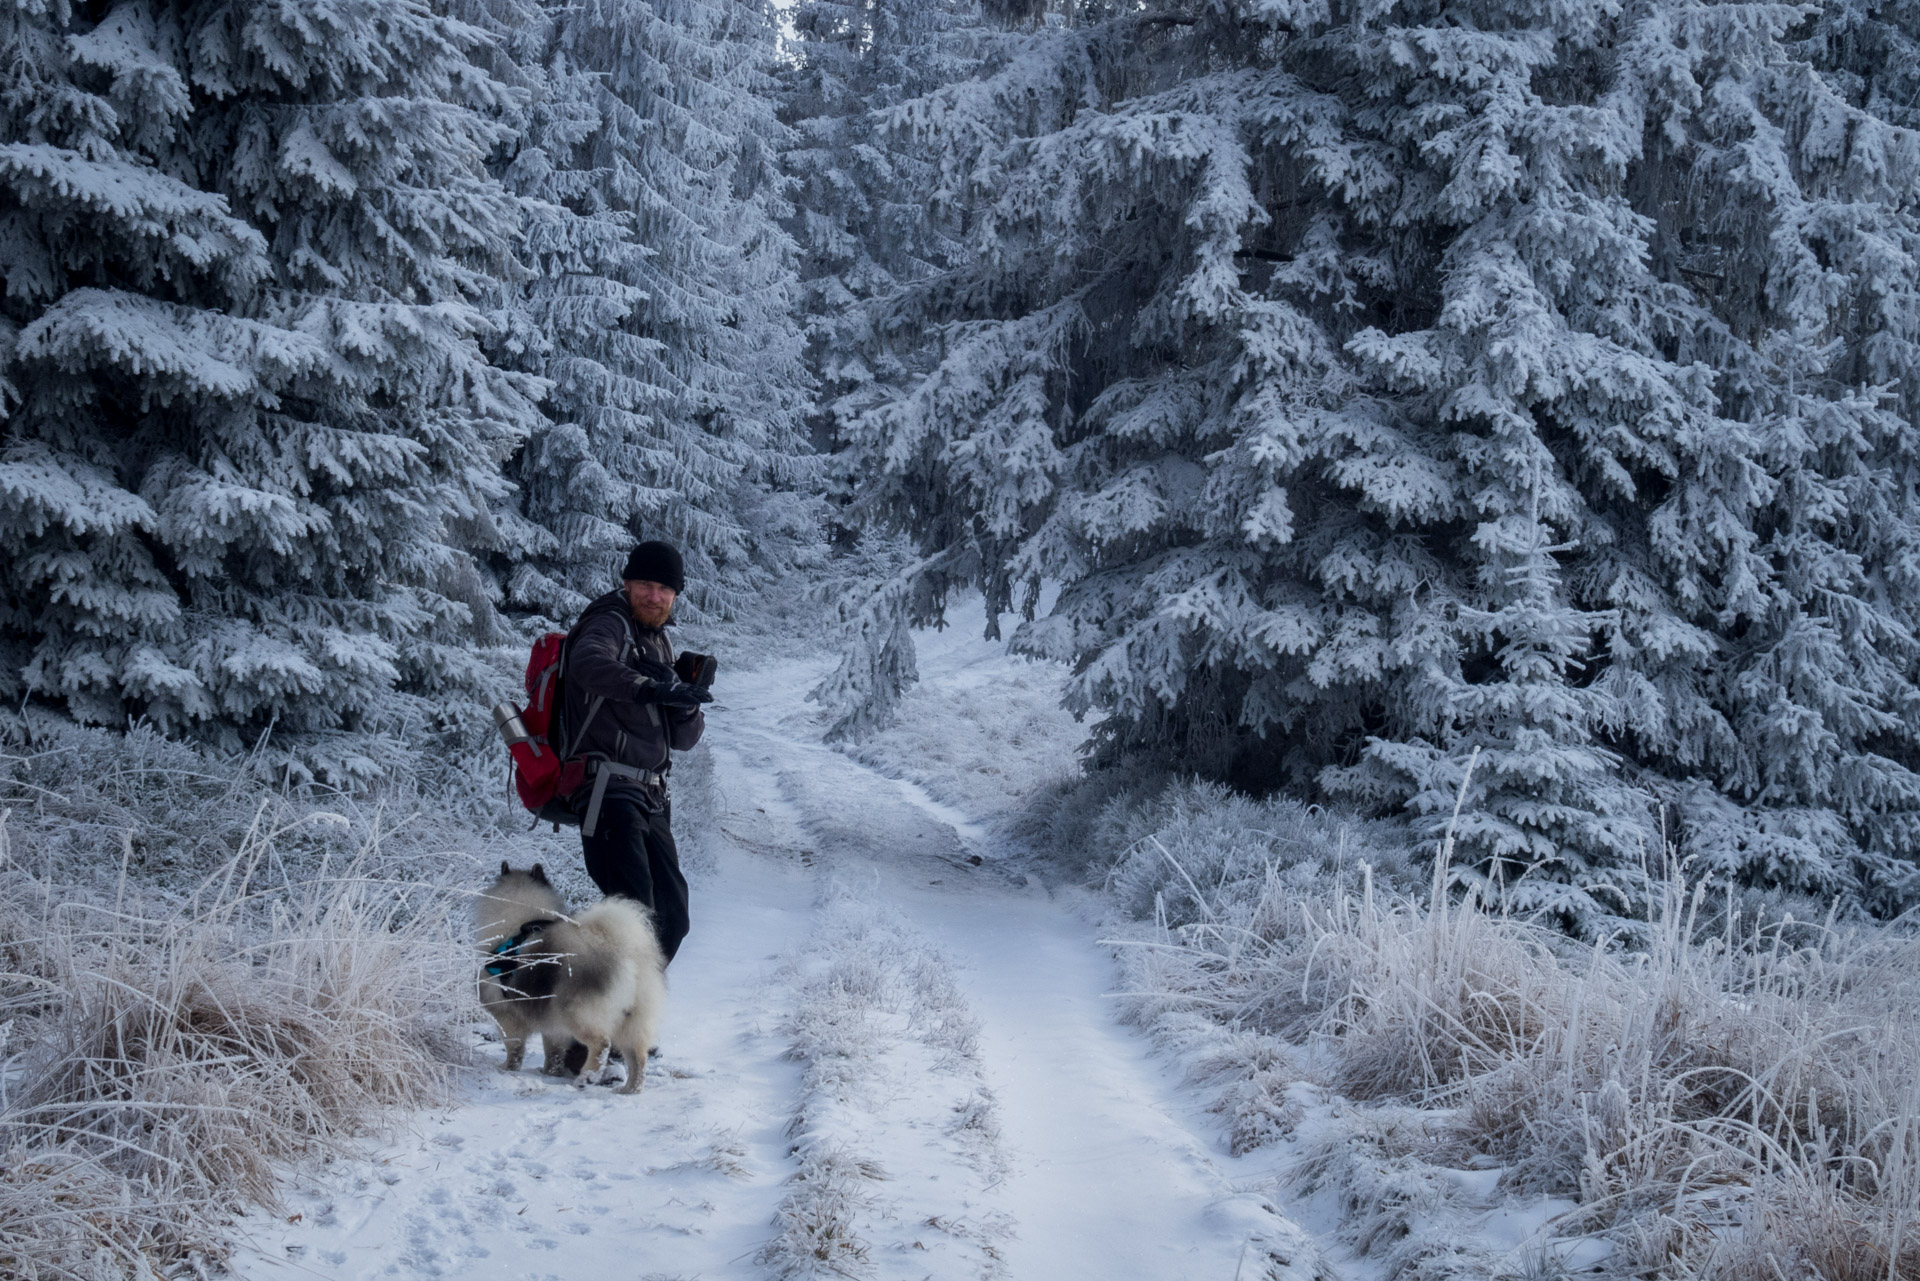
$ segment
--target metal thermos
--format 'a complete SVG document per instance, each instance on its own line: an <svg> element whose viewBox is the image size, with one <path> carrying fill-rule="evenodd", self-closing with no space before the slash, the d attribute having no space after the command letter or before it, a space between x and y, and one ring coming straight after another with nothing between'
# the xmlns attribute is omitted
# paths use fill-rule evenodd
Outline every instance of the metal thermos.
<svg viewBox="0 0 1920 1281"><path fill-rule="evenodd" d="M492 713L497 727L508 746L530 741L532 737L526 729L521 719L520 711L510 703L502 702L493 706Z"/></svg>

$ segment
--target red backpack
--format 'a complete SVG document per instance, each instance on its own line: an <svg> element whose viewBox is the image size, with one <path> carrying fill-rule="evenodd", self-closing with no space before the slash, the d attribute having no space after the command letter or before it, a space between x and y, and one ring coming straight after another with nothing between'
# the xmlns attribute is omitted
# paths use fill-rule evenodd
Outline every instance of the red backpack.
<svg viewBox="0 0 1920 1281"><path fill-rule="evenodd" d="M511 755L514 787L524 807L544 820L572 825L580 821L563 802L585 782L585 763L581 758L563 759L561 753L571 746L560 723L562 702L561 676L568 633L548 632L533 644L525 678L527 706L517 709L503 702L493 712Z"/></svg>

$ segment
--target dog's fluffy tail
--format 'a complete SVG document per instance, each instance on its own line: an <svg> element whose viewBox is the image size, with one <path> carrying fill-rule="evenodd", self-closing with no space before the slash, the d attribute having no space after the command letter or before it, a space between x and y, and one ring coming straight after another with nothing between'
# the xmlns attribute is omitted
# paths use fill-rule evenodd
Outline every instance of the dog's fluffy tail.
<svg viewBox="0 0 1920 1281"><path fill-rule="evenodd" d="M602 900L578 914L573 920L578 929L602 935L612 954L632 958L642 963L643 969L664 970L665 960L652 925L651 913L645 906L632 899L616 897Z"/></svg>
<svg viewBox="0 0 1920 1281"><path fill-rule="evenodd" d="M585 934L599 935L614 954L625 958L634 967L616 1024L609 1029L611 1042L621 1051L626 1063L627 1078L621 1089L622 1094L639 1090L645 1073L648 1052L657 1044L657 1028L666 1001L665 958L652 926L651 914L643 905L626 898L609 898L585 910L576 919L576 927Z"/></svg>

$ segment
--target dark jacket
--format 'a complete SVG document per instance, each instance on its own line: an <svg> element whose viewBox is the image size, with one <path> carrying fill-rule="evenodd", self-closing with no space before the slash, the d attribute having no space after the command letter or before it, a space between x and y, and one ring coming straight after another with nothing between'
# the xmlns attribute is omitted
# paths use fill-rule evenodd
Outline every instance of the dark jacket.
<svg viewBox="0 0 1920 1281"><path fill-rule="evenodd" d="M698 743L705 725L702 711L661 707L651 700L650 680L672 681L673 652L663 629L644 627L633 618L624 593L617 590L593 601L583 613L569 643L565 660L563 729L578 740L570 746L571 755L603 758L642 769L659 770L668 765L668 750L688 750ZM595 698L606 699L590 722L586 718Z"/></svg>

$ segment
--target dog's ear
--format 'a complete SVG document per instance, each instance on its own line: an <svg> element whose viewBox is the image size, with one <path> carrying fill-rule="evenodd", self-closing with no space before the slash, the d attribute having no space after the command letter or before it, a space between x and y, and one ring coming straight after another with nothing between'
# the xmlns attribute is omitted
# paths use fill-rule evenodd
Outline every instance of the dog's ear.
<svg viewBox="0 0 1920 1281"><path fill-rule="evenodd" d="M544 885L550 884L542 863L536 863L531 870L531 875L534 880Z"/></svg>
<svg viewBox="0 0 1920 1281"><path fill-rule="evenodd" d="M504 877L510 874L512 869L508 860L503 859L500 868L500 875Z"/></svg>

